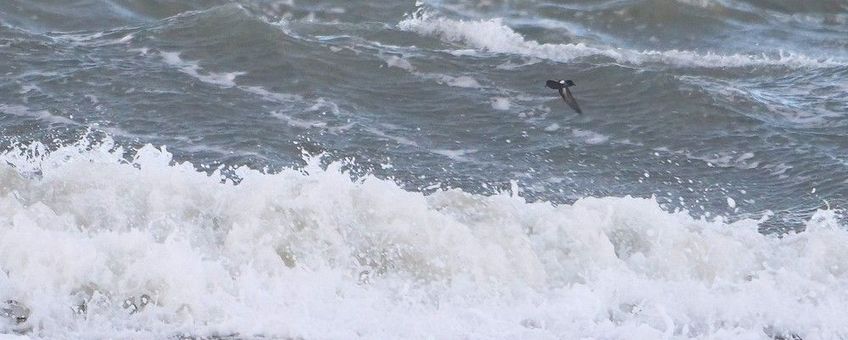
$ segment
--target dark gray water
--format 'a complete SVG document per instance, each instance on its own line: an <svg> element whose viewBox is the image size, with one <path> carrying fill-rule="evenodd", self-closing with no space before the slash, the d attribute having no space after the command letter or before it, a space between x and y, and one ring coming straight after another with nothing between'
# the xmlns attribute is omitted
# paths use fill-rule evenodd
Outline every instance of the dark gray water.
<svg viewBox="0 0 848 340"><path fill-rule="evenodd" d="M696 215L758 215L771 210L786 219L824 206L841 207L846 197L848 130L848 10L842 0L801 4L785 1L600 1L577 4L488 1L477 2L385 3L240 1L147 1L79 1L69 4L46 1L8 1L0 5L2 29L2 126L5 140L75 141L84 130L103 131L120 143L165 145L180 158L199 164L245 164L255 167L291 166L301 159L301 149L357 159L355 164L381 176L391 176L410 188L456 187L475 192L502 190L516 179L525 197L564 203L584 196L653 196L671 209L684 208ZM573 90L587 114L578 117L542 84L549 78L569 78L579 85ZM728 206L726 196L736 200L736 210Z"/></svg>
<svg viewBox="0 0 848 340"><path fill-rule="evenodd" d="M272 173L305 166L303 153L324 154L324 164L340 159L355 177L370 174L396 183L407 191L430 193L449 188L486 195L512 191L529 201L568 205L585 197L654 197L660 209L700 218L760 219L759 232L804 230L815 213L840 211L848 202L848 4L844 0L798 1L781 0L509 1L411 1L131 0L4 0L0 6L0 144L14 153L44 154L63 146L104 142L130 160L142 145L166 146L174 160L205 173L220 168L237 182L239 165ZM76 209L64 211L84 226L93 221L160 221L147 202L126 212L83 217ZM544 82L548 79L571 79L578 85L572 89L585 114L577 116ZM86 175L130 182L138 179L95 169ZM53 195L20 188L3 193L21 192L32 203ZM42 165L32 163L35 175L14 164L23 176L37 182ZM186 221L216 221L227 219L198 213ZM178 180L166 176L162 185L181 187ZM466 211L462 202L440 208ZM65 210L44 203L59 215Z"/></svg>

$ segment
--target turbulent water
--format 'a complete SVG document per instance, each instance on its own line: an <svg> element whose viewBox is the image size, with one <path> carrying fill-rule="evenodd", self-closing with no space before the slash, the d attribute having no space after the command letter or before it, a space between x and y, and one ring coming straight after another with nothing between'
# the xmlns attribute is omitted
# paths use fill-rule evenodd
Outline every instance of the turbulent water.
<svg viewBox="0 0 848 340"><path fill-rule="evenodd" d="M7 0L0 3L0 299L0 333L30 338L291 338L314 339L386 338L483 339L846 339L848 335L848 225L842 211L848 201L848 5L845 1L735 0L449 1L97 0ZM571 79L584 115L577 115L544 83L548 79Z"/></svg>

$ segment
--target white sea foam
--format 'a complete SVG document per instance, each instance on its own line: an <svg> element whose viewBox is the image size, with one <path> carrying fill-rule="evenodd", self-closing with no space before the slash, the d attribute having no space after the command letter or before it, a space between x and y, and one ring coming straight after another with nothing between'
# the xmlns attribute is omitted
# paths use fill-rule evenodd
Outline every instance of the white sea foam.
<svg viewBox="0 0 848 340"><path fill-rule="evenodd" d="M482 86L477 80L469 76L453 76L436 73L418 72L414 66L406 59L396 56L390 56L383 58L387 66L392 67L399 68L409 72L414 75L422 78L436 81L438 83L454 87L471 88L481 88Z"/></svg>
<svg viewBox="0 0 848 340"><path fill-rule="evenodd" d="M741 154L734 151L728 151L715 153L708 155L699 155L692 152L683 151L679 151L674 153L676 153L685 155L688 159L699 160L706 162L714 166L729 168L732 167L740 169L753 169L759 167L759 162L755 161L750 161L756 156L751 152L745 152Z"/></svg>
<svg viewBox="0 0 848 340"><path fill-rule="evenodd" d="M544 131L549 132L554 132L560 129L560 125L556 123L552 123L544 128Z"/></svg>
<svg viewBox="0 0 848 340"><path fill-rule="evenodd" d="M481 84L475 79L469 76L460 76L456 77L447 75L436 75L438 81L454 87L471 88L481 88Z"/></svg>
<svg viewBox="0 0 848 340"><path fill-rule="evenodd" d="M601 144L605 143L609 141L609 137L605 135L593 131L577 129L572 129L572 134L583 141L588 144Z"/></svg>
<svg viewBox="0 0 848 340"><path fill-rule="evenodd" d="M423 11L400 22L398 27L404 30L412 31L423 35L438 37L446 42L459 43L481 50L497 53L513 54L562 62L568 62L581 58L592 56L604 56L622 63L636 64L659 63L687 67L736 67L747 66L780 65L796 67L824 67L848 65L848 61L810 57L776 50L774 55L747 55L739 54L725 55L679 50L654 51L650 50L641 51L607 46L590 46L583 43L567 43L563 44L543 43L527 39L503 23L501 19L479 20L457 20L436 16Z"/></svg>
<svg viewBox="0 0 848 340"><path fill-rule="evenodd" d="M26 85L22 85L20 90L19 90L18 94L27 94L32 91L41 92L43 92L41 88L36 85L32 84L28 84Z"/></svg>
<svg viewBox="0 0 848 340"><path fill-rule="evenodd" d="M319 128L323 128L327 127L327 122L319 120L303 120L295 118L280 112L275 112L271 115L284 121L291 126L300 128L304 129Z"/></svg>
<svg viewBox="0 0 848 340"><path fill-rule="evenodd" d="M245 72L222 72L220 73L204 71L196 61L190 61L182 59L179 52L159 52L166 64L177 67L180 71L191 76L196 79L206 83L223 87L231 87L236 86L235 79L239 76L245 74Z"/></svg>
<svg viewBox="0 0 848 340"><path fill-rule="evenodd" d="M385 59L386 62L389 67L396 67L414 73L415 69L408 60L397 56L391 56Z"/></svg>
<svg viewBox="0 0 848 340"><path fill-rule="evenodd" d="M493 109L497 110L506 111L510 109L511 105L509 98L503 97L493 97L495 98L491 98L491 104Z"/></svg>
<svg viewBox="0 0 848 340"><path fill-rule="evenodd" d="M461 149L457 150L439 149L435 149L430 151L443 156L444 156L456 161L468 161L467 155L477 152L477 150L473 149Z"/></svg>
<svg viewBox="0 0 848 340"><path fill-rule="evenodd" d="M758 234L756 221L712 222L662 210L654 200L633 198L584 198L571 205L532 204L512 195L480 196L453 190L426 195L402 190L395 183L370 177L355 182L334 163L324 170L314 158L302 169L269 174L245 168L235 170L242 180L237 186L214 173L210 176L185 163L175 163L167 151L146 145L127 160L110 145L65 147L49 153L38 144L0 153L0 300L15 299L31 309L31 317L22 325L1 324L2 330L23 329L30 337L75 338L155 338L210 334L291 338L446 338L761 339L767 334L796 334L806 339L834 339L848 335L848 247L848 233L832 211L818 211L802 233L777 237ZM121 306L126 299L148 294L153 302L134 315Z"/></svg>
<svg viewBox="0 0 848 340"><path fill-rule="evenodd" d="M416 147L420 146L416 142L410 139L403 137L390 135L378 129L374 128L367 128L364 130L383 139L391 140L399 144L409 146Z"/></svg>
<svg viewBox="0 0 848 340"><path fill-rule="evenodd" d="M53 124L78 125L78 123L68 118L52 114L45 110L32 110L24 106L0 104L0 113L5 114L23 117L28 117Z"/></svg>

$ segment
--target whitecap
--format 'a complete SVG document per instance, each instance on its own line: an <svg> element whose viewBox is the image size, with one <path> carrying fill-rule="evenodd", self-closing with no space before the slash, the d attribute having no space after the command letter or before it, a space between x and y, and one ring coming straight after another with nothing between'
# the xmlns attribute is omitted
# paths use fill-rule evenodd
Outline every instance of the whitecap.
<svg viewBox="0 0 848 340"><path fill-rule="evenodd" d="M598 55L614 59L618 62L632 64L658 63L686 67L735 67L772 65L796 67L828 67L848 65L848 61L825 58L814 58L802 54L777 51L771 55L753 55L739 54L725 55L682 50L644 51L608 46L592 46L582 43L565 43L561 44L545 43L529 40L504 24L501 19L479 20L458 20L439 17L425 12L405 19L398 24L399 29L415 32L427 36L437 37L447 42L460 43L479 49L496 53L514 54L529 57L535 57L560 62L570 62L580 58Z"/></svg>
<svg viewBox="0 0 848 340"><path fill-rule="evenodd" d="M108 141L94 145L82 143L47 152L39 145L18 146L0 156L0 298L18 301L32 311L30 336L89 338L103 336L149 338L243 334L265 337L394 338L606 338L657 339L669 334L676 338L763 338L764 332L801 334L806 338L829 338L848 332L848 312L843 307L848 299L848 233L834 210L819 210L806 224L806 231L777 237L757 233L759 220L743 220L734 223L693 217L685 212L665 212L655 200L627 197L582 198L571 204L530 203L515 195L480 196L456 190L438 190L430 194L402 190L395 182L366 176L353 181L338 162L322 168L320 159L309 158L305 167L268 173L244 167L232 170L240 179L238 186L218 172L207 174L189 163L179 163L164 149L147 145L136 151L125 150ZM122 302L146 294L153 302L133 315L122 308ZM19 170L39 168L40 177L22 176Z"/></svg>

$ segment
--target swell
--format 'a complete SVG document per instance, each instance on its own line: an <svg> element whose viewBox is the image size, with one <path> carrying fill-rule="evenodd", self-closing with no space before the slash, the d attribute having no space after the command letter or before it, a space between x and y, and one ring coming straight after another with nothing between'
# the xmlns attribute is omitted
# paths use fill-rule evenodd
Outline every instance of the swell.
<svg viewBox="0 0 848 340"><path fill-rule="evenodd" d="M691 202L680 206L700 213L728 211L723 192L709 193L711 182L682 188L673 177L641 182L655 148L686 156L694 165L673 170L677 178L709 176L713 164L734 170L724 181L746 178L740 186L756 187L755 182L808 192L814 185L808 176L789 186L785 176L804 173L796 164L811 161L828 165L825 174L838 179L839 160L827 158L839 141L823 140L826 147L799 154L809 131L837 136L839 132L826 130L844 125L839 98L845 90L829 84L848 68L814 62L803 56L762 57L743 55L677 55L668 51L642 52L576 44L538 43L498 21L466 21L424 16L405 19L400 26L413 32L369 24L335 24L294 21L271 22L236 4L176 15L149 25L95 33L78 32L49 35L44 53L15 61L22 66L37 61L57 67L18 75L20 102L4 103L0 108L23 132L60 131L34 139L74 141L91 127L133 145L150 142L169 145L180 158L206 164L250 164L256 168L301 163L299 145L314 151L331 150L337 158L355 157L382 176L398 178L409 188L449 186L487 193L517 177L527 184L526 197L564 203L587 196L635 193L656 194L661 202L675 205L680 196ZM579 78L579 98L594 114L584 121L563 115L537 83L553 70ZM744 212L756 213L796 206L797 201L770 198L767 204L738 204ZM602 169L579 175L563 194L562 171L586 162ZM634 158L632 166L607 167L604 157L612 152ZM595 183L599 174L609 178L639 178L638 183ZM809 92L828 104L823 109L797 91ZM541 172L535 175L499 165L514 164ZM725 150L727 136L742 137L732 150ZM85 91L65 88L65 82L83 81ZM788 140L776 136L787 128L799 134ZM434 164L447 165L439 176L428 172ZM376 40L365 39L375 29L387 32ZM803 201L818 207L817 197L807 197ZM731 161L750 153L756 155L751 160ZM457 114L475 129L456 123ZM493 119L493 108L509 108ZM529 129L533 138L516 138ZM442 39L418 36L421 31ZM478 47L480 52L468 52L467 46ZM69 57L58 64L56 54ZM391 158L392 168L380 169ZM827 188L839 193L838 183ZM398 100L370 100L388 96Z"/></svg>
<svg viewBox="0 0 848 340"><path fill-rule="evenodd" d="M125 1L121 0L97 0L95 1L79 1L71 3L53 4L42 2L3 2L0 6L1 20L9 24L36 32L105 31L124 27L141 26L154 23L159 20L176 15L183 12L207 9L219 5L226 4L226 1L208 0L197 0L176 2L159 0Z"/></svg>

